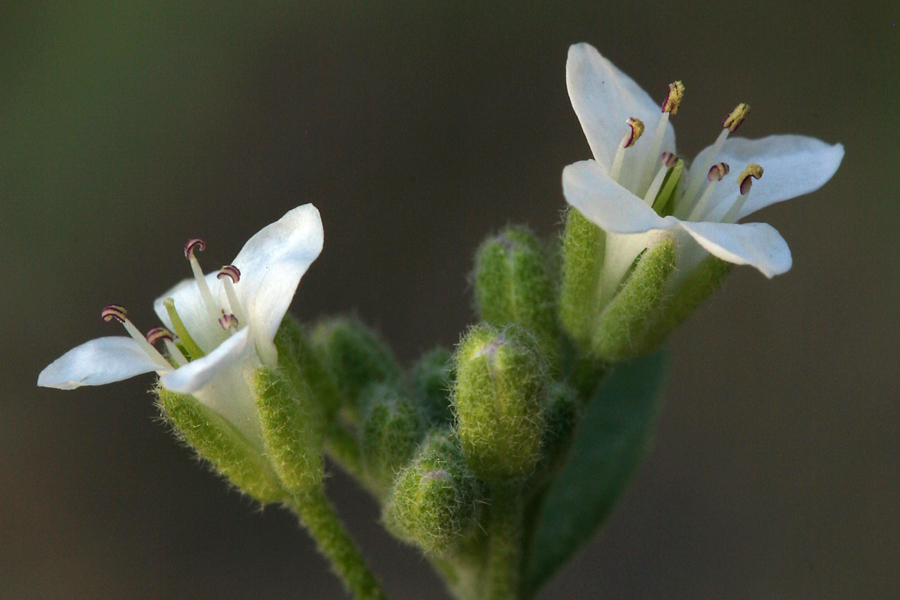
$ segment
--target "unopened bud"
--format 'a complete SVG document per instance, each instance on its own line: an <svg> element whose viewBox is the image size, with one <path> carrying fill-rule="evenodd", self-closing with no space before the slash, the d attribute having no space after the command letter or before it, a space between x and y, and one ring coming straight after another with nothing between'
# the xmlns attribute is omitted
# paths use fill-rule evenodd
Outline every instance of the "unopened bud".
<svg viewBox="0 0 900 600"><path fill-rule="evenodd" d="M381 487L389 488L396 473L410 461L425 434L419 407L410 399L391 386L383 384L374 384L363 391L361 402L363 409L361 439L362 459L369 477Z"/></svg>
<svg viewBox="0 0 900 600"><path fill-rule="evenodd" d="M501 330L486 324L481 324L470 329L461 342L456 356L457 368L457 382L453 400L461 445L469 468L484 481L502 481L526 476L532 472L540 454L541 437L543 433L542 402L549 378L545 361L534 338L515 324Z"/></svg>
<svg viewBox="0 0 900 600"><path fill-rule="evenodd" d="M424 411L424 415L428 423L439 426L451 423L453 419L450 396L455 378L452 353L445 348L439 347L424 354L411 368L410 377L413 389L419 399Z"/></svg>
<svg viewBox="0 0 900 600"><path fill-rule="evenodd" d="M534 235L526 229L511 227L484 242L476 255L476 267L474 276L476 302L481 319L499 328L512 323L519 324L533 332L548 352L553 352L559 335L556 314L556 291L553 281L548 254Z"/></svg>
<svg viewBox="0 0 900 600"><path fill-rule="evenodd" d="M456 440L447 430L437 430L425 440L419 453L409 466L402 470L397 476L384 512L384 520L390 530L400 537L417 545L430 555L440 555L447 552L477 529L480 508L484 502L481 498L482 492L476 479L467 469Z"/></svg>
<svg viewBox="0 0 900 600"><path fill-rule="evenodd" d="M372 383L396 381L400 375L400 369L389 347L371 330L354 318L336 318L322 322L316 326L310 337L311 342L323 359L325 365L333 374L342 394L346 416L352 420L358 419L359 395L363 388Z"/></svg>

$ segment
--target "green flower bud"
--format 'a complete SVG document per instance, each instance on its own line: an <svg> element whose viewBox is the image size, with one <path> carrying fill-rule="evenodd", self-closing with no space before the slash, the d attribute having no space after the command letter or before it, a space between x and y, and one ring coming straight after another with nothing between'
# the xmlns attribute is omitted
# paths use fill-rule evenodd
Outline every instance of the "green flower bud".
<svg viewBox="0 0 900 600"><path fill-rule="evenodd" d="M427 421L435 425L442 425L451 423L453 419L450 397L452 386L455 379L452 353L445 348L439 347L424 354L413 366L410 373L411 385L421 402Z"/></svg>
<svg viewBox="0 0 900 600"><path fill-rule="evenodd" d="M173 392L157 386L157 405L163 416L172 426L177 436L196 450L199 456L209 462L217 472L232 482L237 488L263 503L282 501L287 495L272 467L262 453L229 423L213 411L207 408L191 396Z"/></svg>
<svg viewBox="0 0 900 600"><path fill-rule="evenodd" d="M651 324L659 317L668 279L675 266L676 255L674 242L668 237L646 250L637 257L616 294L598 315L592 329L590 343L593 354L600 359L609 362L617 362L652 350L645 344L645 337Z"/></svg>
<svg viewBox="0 0 900 600"><path fill-rule="evenodd" d="M279 370L290 378L295 387L308 386L311 393L311 402L326 416L331 416L339 409L341 395L333 375L325 366L321 357L310 341L304 327L287 313L281 324L274 341L278 354Z"/></svg>
<svg viewBox="0 0 900 600"><path fill-rule="evenodd" d="M571 208L566 212L566 222L562 245L562 280L559 303L560 320L565 330L573 340L585 347L589 344L592 320L600 270L603 263L605 248L605 232L589 221L577 209Z"/></svg>
<svg viewBox="0 0 900 600"><path fill-rule="evenodd" d="M344 399L345 414L352 420L358 419L359 395L362 389L372 383L396 381L400 376L401 371L390 349L379 339L377 335L354 318L336 318L319 323L312 332L311 339L313 345L323 358L326 366L333 373Z"/></svg>
<svg viewBox="0 0 900 600"><path fill-rule="evenodd" d="M362 458L367 474L381 487L388 488L391 484L396 473L411 460L425 432L420 408L409 398L401 394L396 388L383 384L373 384L362 392L361 401L364 407L363 412L361 440Z"/></svg>
<svg viewBox="0 0 900 600"><path fill-rule="evenodd" d="M287 491L296 496L320 489L324 470L321 454L322 440L321 422L312 411L311 391L308 385L294 386L292 380L281 373L264 367L257 370L254 393L262 427L266 453L273 468Z"/></svg>
<svg viewBox="0 0 900 600"><path fill-rule="evenodd" d="M526 476L532 472L540 454L540 446L543 433L542 402L549 379L545 361L534 338L515 324L500 331L486 323L471 328L461 342L457 354L457 383L453 398L461 447L472 472L485 481L500 481Z"/></svg>
<svg viewBox="0 0 900 600"><path fill-rule="evenodd" d="M556 312L556 290L551 273L549 255L534 235L526 229L509 227L500 234L485 241L477 252L474 276L476 304L481 319L492 325L499 327L514 323L518 323L535 334L548 352L554 352L559 333Z"/></svg>
<svg viewBox="0 0 900 600"><path fill-rule="evenodd" d="M440 555L450 551L470 534L476 531L482 503L481 490L477 480L468 472L456 440L445 430L438 430L427 438L414 461L397 475L388 502L385 507L383 519L389 530L402 539L414 543L430 555Z"/></svg>

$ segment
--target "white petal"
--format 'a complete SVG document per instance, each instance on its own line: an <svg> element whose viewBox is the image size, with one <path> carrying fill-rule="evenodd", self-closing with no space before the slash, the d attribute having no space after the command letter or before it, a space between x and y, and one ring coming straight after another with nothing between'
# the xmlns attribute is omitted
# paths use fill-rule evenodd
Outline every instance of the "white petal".
<svg viewBox="0 0 900 600"><path fill-rule="evenodd" d="M737 177L749 163L759 164L764 170L763 178L753 181L749 197L739 214L740 219L771 204L800 196L816 190L826 183L834 174L842 161L844 150L841 144L830 145L815 138L797 135L775 135L756 140L741 138L729 138L725 143L717 161L728 162L731 168L728 178L732 180L732 186L736 186Z"/></svg>
<svg viewBox="0 0 900 600"><path fill-rule="evenodd" d="M176 310L191 336L205 352L210 352L220 343L224 340L224 333L217 321L211 321L205 307L195 279L191 278L181 281L154 301L154 309L160 319L169 329L174 331L173 325L166 309L163 304L164 300L171 297L174 301ZM229 306L221 301L225 294L221 292L222 283L217 277L218 271L206 274L205 278L214 298L220 302L220 308Z"/></svg>
<svg viewBox="0 0 900 600"><path fill-rule="evenodd" d="M247 343L250 339L250 328L244 328L221 344L212 352L201 358L194 360L172 372L163 375L160 379L160 383L164 388L177 392L189 394L193 393L207 385L214 377L232 368L246 358L253 356L251 352L252 344Z"/></svg>
<svg viewBox="0 0 900 600"><path fill-rule="evenodd" d="M610 167L620 142L628 131L626 120L630 117L638 117L645 125L645 135L635 143L634 147L626 151L626 161L636 160L638 156L650 146L656 128L662 115L661 106L664 94L657 103L629 77L622 72L590 45L582 43L570 46L567 63L567 87L571 102L596 160ZM667 124L662 151L675 152L675 136L672 124Z"/></svg>
<svg viewBox="0 0 900 600"><path fill-rule="evenodd" d="M123 380L138 375L158 370L160 366L150 358L132 338L120 336L96 338L71 350L45 368L39 375L37 385L61 389L72 389L85 385L100 385Z"/></svg>
<svg viewBox="0 0 900 600"><path fill-rule="evenodd" d="M581 212L586 218L606 231L621 233L641 233L653 229L664 229L669 227L675 222L672 218L663 219L642 200L610 178L597 162L590 160L575 163L566 167L563 172L563 190L566 201Z"/></svg>
<svg viewBox="0 0 900 600"><path fill-rule="evenodd" d="M767 224L757 223L732 224L728 223L694 222L679 222L682 228L687 231L696 242L711 254L730 263L753 266L769 278L784 273L790 269L792 260L789 247L777 230Z"/></svg>
<svg viewBox="0 0 900 600"><path fill-rule="evenodd" d="M271 345L281 321L289 306L300 280L310 265L319 255L323 246L324 233L319 212L312 204L306 204L290 211L279 220L265 227L250 239L232 263L241 271L241 279L235 286L235 290L258 340Z"/></svg>

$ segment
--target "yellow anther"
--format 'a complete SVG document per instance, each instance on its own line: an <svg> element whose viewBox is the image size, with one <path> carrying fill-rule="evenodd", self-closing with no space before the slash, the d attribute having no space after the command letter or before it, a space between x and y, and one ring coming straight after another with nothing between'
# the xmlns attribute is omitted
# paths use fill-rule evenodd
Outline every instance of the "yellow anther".
<svg viewBox="0 0 900 600"><path fill-rule="evenodd" d="M749 193L752 182L751 178L759 180L763 174L763 168L757 164L751 163L745 169L738 178L738 182L741 194L745 195Z"/></svg>
<svg viewBox="0 0 900 600"><path fill-rule="evenodd" d="M722 127L729 129L730 133L735 132L742 123L749 113L750 107L747 103L741 103L722 121Z"/></svg>
<svg viewBox="0 0 900 600"><path fill-rule="evenodd" d="M675 81L669 85L669 91L663 104L662 105L662 112L666 112L672 114L676 114L684 95L685 87L681 81Z"/></svg>
<svg viewBox="0 0 900 600"><path fill-rule="evenodd" d="M622 148L629 148L641 137L644 131L644 123L635 117L631 117L626 120L627 125L631 128L630 133L626 135L622 142Z"/></svg>

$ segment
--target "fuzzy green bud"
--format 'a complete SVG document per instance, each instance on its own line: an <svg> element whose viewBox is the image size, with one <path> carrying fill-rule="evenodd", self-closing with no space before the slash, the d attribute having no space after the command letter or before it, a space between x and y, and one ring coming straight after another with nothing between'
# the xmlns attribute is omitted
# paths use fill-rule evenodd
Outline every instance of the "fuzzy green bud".
<svg viewBox="0 0 900 600"><path fill-rule="evenodd" d="M424 354L412 367L410 373L411 386L422 404L427 422L436 425L443 425L451 423L453 418L451 407L450 395L455 376L452 353L445 348L439 347Z"/></svg>
<svg viewBox="0 0 900 600"><path fill-rule="evenodd" d="M393 387L385 384L374 384L362 391L363 414L361 432L362 460L368 475L381 487L388 488L392 482L396 473L411 460L425 432L420 408L409 398Z"/></svg>
<svg viewBox="0 0 900 600"><path fill-rule="evenodd" d="M590 347L595 357L608 362L616 362L642 354L651 350L644 341L649 327L659 316L668 279L675 267L676 253L674 241L666 237L655 245L643 251L635 260L631 269L616 294L602 310L597 317L591 333Z"/></svg>
<svg viewBox="0 0 900 600"><path fill-rule="evenodd" d="M535 338L514 324L501 330L486 324L481 324L469 330L461 342L457 354L457 383L453 399L461 447L472 472L485 481L502 481L526 476L532 472L540 456L540 446L543 433L542 401L549 379L546 364Z"/></svg>
<svg viewBox="0 0 900 600"><path fill-rule="evenodd" d="M335 377L343 397L346 416L354 420L358 418L359 402L359 395L362 389L372 383L396 381L400 376L401 371L389 347L371 330L354 318L335 318L319 323L314 329L311 335L311 342L323 358L325 364Z"/></svg>
<svg viewBox="0 0 900 600"><path fill-rule="evenodd" d="M266 453L284 488L294 496L308 493L320 489L324 470L321 456L322 428L311 407L311 392L308 385L295 386L290 378L275 370L260 368L256 373L254 392L263 432Z"/></svg>
<svg viewBox="0 0 900 600"><path fill-rule="evenodd" d="M536 237L527 228L511 227L485 241L477 252L474 277L476 305L481 319L498 328L516 322L534 333L548 351L554 352L559 333L556 312L556 287L554 283L548 254Z"/></svg>
<svg viewBox="0 0 900 600"><path fill-rule="evenodd" d="M446 430L439 430L428 436L413 462L399 473L395 479L389 500L384 509L384 521L388 528L400 538L416 544L429 555L440 555L447 552L477 528L482 501L480 487L476 479L467 469L456 439Z"/></svg>
<svg viewBox="0 0 900 600"><path fill-rule="evenodd" d="M577 209L571 208L566 212L566 223L562 243L562 280L560 292L559 309L560 321L570 337L583 346L587 346L589 342L594 304L600 270L603 264L605 245L605 232L589 221Z"/></svg>
<svg viewBox="0 0 900 600"><path fill-rule="evenodd" d="M263 503L282 501L287 495L277 475L261 452L228 422L212 410L199 403L193 396L178 393L159 387L154 391L157 395L157 405L164 417L173 427L179 438L195 449L199 456L209 462L217 472L232 482L239 489Z"/></svg>

